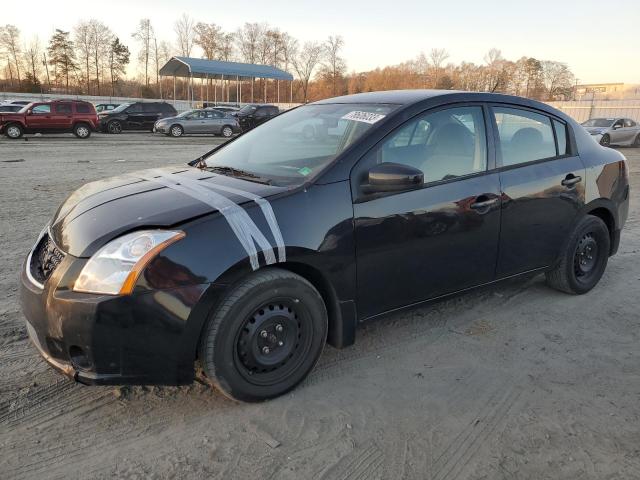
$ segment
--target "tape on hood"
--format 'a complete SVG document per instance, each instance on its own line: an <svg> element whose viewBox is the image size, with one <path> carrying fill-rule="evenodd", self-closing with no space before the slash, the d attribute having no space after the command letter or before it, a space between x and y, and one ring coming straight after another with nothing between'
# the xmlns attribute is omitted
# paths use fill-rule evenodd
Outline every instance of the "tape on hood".
<svg viewBox="0 0 640 480"><path fill-rule="evenodd" d="M209 205L219 211L224 217L247 253L253 270L259 269L258 252L256 248L256 242L264 255L267 265L276 263L275 255L271 245L244 209L226 197L209 189L204 188L198 181L183 178L177 179L170 174L157 170L153 170L148 174L137 172L132 175L148 181L157 183L184 194Z"/></svg>

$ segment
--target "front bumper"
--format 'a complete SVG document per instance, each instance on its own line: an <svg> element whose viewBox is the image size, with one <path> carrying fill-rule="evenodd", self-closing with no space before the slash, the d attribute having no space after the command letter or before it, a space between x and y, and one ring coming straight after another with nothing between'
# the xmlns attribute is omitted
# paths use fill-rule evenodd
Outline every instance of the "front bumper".
<svg viewBox="0 0 640 480"><path fill-rule="evenodd" d="M193 285L166 290L150 291L127 296L96 295L73 292L69 279L76 276L86 260L67 255L42 287L33 282L27 273L26 261L22 268L20 297L30 339L42 356L52 367L80 383L102 385L147 384L177 385L192 383L194 376L195 351L201 326L206 316L193 311L196 304L210 285Z"/></svg>
<svg viewBox="0 0 640 480"><path fill-rule="evenodd" d="M155 126L154 124L153 132L156 133L168 134L169 133L169 129L168 125L164 125L162 124L160 125L156 124Z"/></svg>

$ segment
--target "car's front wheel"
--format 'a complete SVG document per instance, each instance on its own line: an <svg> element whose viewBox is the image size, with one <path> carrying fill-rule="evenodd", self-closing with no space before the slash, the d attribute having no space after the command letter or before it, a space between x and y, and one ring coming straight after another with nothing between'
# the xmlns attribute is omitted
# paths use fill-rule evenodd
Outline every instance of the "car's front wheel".
<svg viewBox="0 0 640 480"><path fill-rule="evenodd" d="M184 131L182 126L178 125L173 125L170 129L170 135L173 137L179 137L183 135Z"/></svg>
<svg viewBox="0 0 640 480"><path fill-rule="evenodd" d="M13 139L17 139L23 136L24 131L21 125L16 123L12 124L9 124L5 129L5 134L8 138Z"/></svg>
<svg viewBox="0 0 640 480"><path fill-rule="evenodd" d="M610 146L610 142L611 143L609 134L604 134L601 139L600 142L601 145L606 147Z"/></svg>
<svg viewBox="0 0 640 480"><path fill-rule="evenodd" d="M563 292L577 294L583 294L588 292L598 283L604 272L607 264L610 250L610 238L609 231L606 225L600 218L587 214L577 225L571 235L558 263L553 270L546 272L547 283L552 287Z"/></svg>
<svg viewBox="0 0 640 480"><path fill-rule="evenodd" d="M270 268L256 272L234 287L226 296L221 305L212 312L202 333L198 356L205 373L215 387L227 396L240 401L254 402L273 398L288 392L301 382L313 368L322 352L327 337L327 312L322 298L318 292L308 281L296 274L282 269Z"/></svg>

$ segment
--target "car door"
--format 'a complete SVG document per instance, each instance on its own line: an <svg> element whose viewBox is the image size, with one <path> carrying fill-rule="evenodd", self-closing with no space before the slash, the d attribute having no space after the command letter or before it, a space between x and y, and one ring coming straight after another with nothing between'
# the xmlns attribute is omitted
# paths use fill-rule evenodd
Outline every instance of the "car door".
<svg viewBox="0 0 640 480"><path fill-rule="evenodd" d="M52 129L60 131L70 131L72 127L73 121L73 107L71 103L64 102L61 102L53 104L53 110L51 113L51 119Z"/></svg>
<svg viewBox="0 0 640 480"><path fill-rule="evenodd" d="M609 132L610 139L610 143L613 144L619 143L624 141L624 136L625 136L623 128L624 128L624 119L616 119L611 128Z"/></svg>
<svg viewBox="0 0 640 480"><path fill-rule="evenodd" d="M126 115L125 123L127 128L132 129L144 129L144 121L145 113L143 110L143 103L135 103L127 107L125 111Z"/></svg>
<svg viewBox="0 0 640 480"><path fill-rule="evenodd" d="M552 265L574 224L577 214L584 204L585 167L575 151L569 126L565 122L538 111L510 105L493 105L491 109L502 192L502 215L497 276L504 277Z"/></svg>
<svg viewBox="0 0 640 480"><path fill-rule="evenodd" d="M492 281L495 274L500 221L500 192L499 175L490 168L493 161L492 139L487 137L485 119L488 111L482 105L470 104L428 111L413 118L385 138L360 161L352 173L352 187L355 193L354 208L359 316L365 318L393 309ZM368 171L373 167L385 163L402 165L419 169L424 173L424 182L410 190L369 195L360 185L367 183Z"/></svg>
<svg viewBox="0 0 640 480"><path fill-rule="evenodd" d="M26 116L25 121L27 128L32 131L37 132L47 131L52 129L52 119L51 104L35 104Z"/></svg>
<svg viewBox="0 0 640 480"><path fill-rule="evenodd" d="M267 107L260 107L254 112L253 117L253 123L252 128L257 126L263 123L267 120L269 119L269 112Z"/></svg>
<svg viewBox="0 0 640 480"><path fill-rule="evenodd" d="M220 134L222 127L224 123L224 113L217 111L213 110L209 110L205 112L206 116L206 130L202 133L215 134Z"/></svg>
<svg viewBox="0 0 640 480"><path fill-rule="evenodd" d="M622 143L629 144L633 143L638 132L636 124L633 120L626 118L623 121L623 128L621 129L624 135L621 140Z"/></svg>
<svg viewBox="0 0 640 480"><path fill-rule="evenodd" d="M146 130L151 130L158 119L162 118L162 114L160 109L160 105L156 103L143 103L142 106L143 110L142 121L142 128Z"/></svg>

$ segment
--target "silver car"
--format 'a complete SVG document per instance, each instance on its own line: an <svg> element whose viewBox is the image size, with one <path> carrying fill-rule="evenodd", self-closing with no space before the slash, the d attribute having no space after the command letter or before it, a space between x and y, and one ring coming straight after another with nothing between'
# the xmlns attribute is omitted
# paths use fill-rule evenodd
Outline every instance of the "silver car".
<svg viewBox="0 0 640 480"><path fill-rule="evenodd" d="M235 133L240 133L241 131L238 121L235 117L213 109L197 109L184 112L177 116L165 118L160 120L155 123L153 131L174 137L179 137L185 134L208 134L219 135L229 138Z"/></svg>
<svg viewBox="0 0 640 480"><path fill-rule="evenodd" d="M616 145L630 145L640 147L640 125L635 121L628 118L615 118L593 118L581 124L602 146Z"/></svg>

